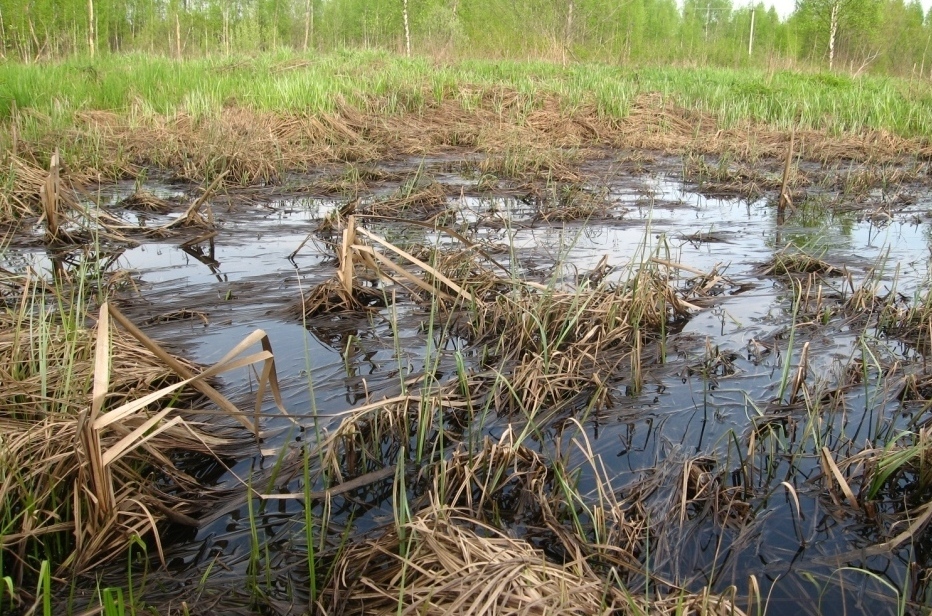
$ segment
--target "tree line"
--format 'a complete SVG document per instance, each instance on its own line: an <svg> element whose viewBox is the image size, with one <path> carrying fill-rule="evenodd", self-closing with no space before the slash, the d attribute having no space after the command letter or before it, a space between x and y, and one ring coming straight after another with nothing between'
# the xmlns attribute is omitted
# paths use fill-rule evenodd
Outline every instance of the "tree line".
<svg viewBox="0 0 932 616"><path fill-rule="evenodd" d="M360 47L447 57L475 56L646 64L667 63L736 66L806 66L857 73L867 71L932 77L932 11L926 15L917 0L798 0L795 11L784 20L762 4L737 8L728 0L643 0L0 0L0 51L5 59L28 61L82 54L144 52L185 57L210 54L231 54L284 49L311 52Z"/></svg>

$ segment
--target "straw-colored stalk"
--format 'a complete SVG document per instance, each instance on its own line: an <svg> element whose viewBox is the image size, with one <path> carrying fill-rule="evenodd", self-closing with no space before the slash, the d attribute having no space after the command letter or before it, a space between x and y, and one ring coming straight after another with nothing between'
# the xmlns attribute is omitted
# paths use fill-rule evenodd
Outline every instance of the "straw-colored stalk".
<svg viewBox="0 0 932 616"><path fill-rule="evenodd" d="M24 311L0 339L2 383L14 392L0 408L4 455L0 456L0 500L5 531L1 541L4 552L18 555L11 569L20 583L39 567L33 556L53 559L52 568L85 571L122 554L134 536L152 535L161 556L158 526L165 520L192 526L215 498L211 491L174 465L174 453L184 453L216 458L251 449L258 435L258 424L214 389L208 381L217 374L244 367L261 366L256 408L269 387L281 409L272 353L266 335L260 329L245 339L215 365L203 371L173 357L137 329L113 306L104 302L99 311L96 335L87 335L81 330L61 333L33 320L40 318ZM248 432L234 430L222 422L212 427L195 421L192 389L209 398L225 416L240 423ZM44 356L36 366L34 354L64 343L63 353ZM121 324L126 335L116 335L111 318ZM81 382L89 379L93 382L89 398ZM245 351L259 342L263 350L250 354ZM157 483L148 476L154 469L163 479Z"/></svg>

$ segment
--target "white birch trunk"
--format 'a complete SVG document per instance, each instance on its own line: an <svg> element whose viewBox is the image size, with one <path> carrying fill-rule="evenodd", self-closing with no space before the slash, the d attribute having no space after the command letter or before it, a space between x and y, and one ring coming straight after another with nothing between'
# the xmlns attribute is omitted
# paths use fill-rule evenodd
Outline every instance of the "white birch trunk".
<svg viewBox="0 0 932 616"><path fill-rule="evenodd" d="M96 32L93 0L88 0L88 13L89 21L88 40L90 56L93 58L95 56L96 48Z"/></svg>
<svg viewBox="0 0 932 616"><path fill-rule="evenodd" d="M410 31L409 27L408 4L408 0L403 0L403 19L405 40L406 50L406 56L411 57L411 50Z"/></svg>
<svg viewBox="0 0 932 616"><path fill-rule="evenodd" d="M835 42L838 25L839 2L835 2L832 6L830 17L829 48L829 71L833 70L835 50Z"/></svg>

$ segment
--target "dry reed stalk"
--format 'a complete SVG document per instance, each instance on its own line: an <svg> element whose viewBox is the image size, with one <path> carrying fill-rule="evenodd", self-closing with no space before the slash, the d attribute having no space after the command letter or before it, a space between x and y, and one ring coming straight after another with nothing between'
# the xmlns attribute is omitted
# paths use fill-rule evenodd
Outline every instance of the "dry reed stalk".
<svg viewBox="0 0 932 616"><path fill-rule="evenodd" d="M133 326L113 307L106 303L100 307L96 336L84 329L45 332L29 311L0 315L9 324L0 338L2 384L8 391L0 411L4 453L0 458L0 499L9 531L1 538L4 554L16 555L9 570L14 572L18 588L37 571L32 556L37 545L58 571L92 569L124 552L134 536L152 535L161 556L158 527L164 520L191 525L221 494L201 484L174 464L178 453L216 459L250 449L255 441L223 424L212 426L196 422L192 389L206 394L230 417L255 432L257 425L205 381L225 371L262 364L257 409L267 387L280 405L272 355L265 333L255 332L213 367L195 373L194 367L170 356ZM48 337L43 347L60 353L35 357L39 336ZM122 324L132 337L118 336L110 323L111 317ZM249 355L244 352L258 342L264 350ZM80 383L93 381L91 392ZM53 342L58 335L64 336L63 344Z"/></svg>
<svg viewBox="0 0 932 616"><path fill-rule="evenodd" d="M345 298L352 298L354 283L354 265L352 248L356 243L356 220L354 215L350 215L347 219L347 223L342 234L342 241L338 258L339 268L337 274L337 278L340 283Z"/></svg>
<svg viewBox="0 0 932 616"><path fill-rule="evenodd" d="M788 187L791 174L793 151L795 136L795 127L790 135L790 139L786 155L778 203L778 221L781 225L783 223L786 208L795 209Z"/></svg>
<svg viewBox="0 0 932 616"><path fill-rule="evenodd" d="M175 227L181 226L186 227L192 226L201 227L213 227L213 218L212 214L209 210L206 216L200 213L202 207L213 193L221 184L229 172L223 170L202 193L198 198L193 201L182 216L175 220L163 226L162 229L166 231Z"/></svg>
<svg viewBox="0 0 932 616"><path fill-rule="evenodd" d="M393 284L413 295L423 291L428 297L437 297L447 303L458 301L473 302L477 299L457 281L453 280L439 269L357 224L357 215L349 215L342 233L336 256L338 265L335 279L317 285L302 298L300 313L307 316L342 310L361 310L384 305L391 293L387 285ZM366 278L384 286L363 286L359 281ZM394 258L380 252L377 246L392 254ZM394 260L400 258L406 265L400 265ZM463 237L454 232L455 237Z"/></svg>
<svg viewBox="0 0 932 616"><path fill-rule="evenodd" d="M56 241L59 236L59 222L60 186L59 155L57 149L53 154L51 160L49 173L40 191L40 197L43 207L43 213L46 223L46 241L51 242Z"/></svg>
<svg viewBox="0 0 932 616"><path fill-rule="evenodd" d="M352 545L340 558L330 587L326 589L330 604L336 613L382 614L388 613L444 615L461 614L608 614L627 613L729 615L744 615L735 604L734 595L713 595L707 590L695 595L683 592L652 599L635 595L599 576L581 556L560 564L551 563L542 551L472 517L469 512L434 504L417 515L400 530L393 527L377 538Z"/></svg>

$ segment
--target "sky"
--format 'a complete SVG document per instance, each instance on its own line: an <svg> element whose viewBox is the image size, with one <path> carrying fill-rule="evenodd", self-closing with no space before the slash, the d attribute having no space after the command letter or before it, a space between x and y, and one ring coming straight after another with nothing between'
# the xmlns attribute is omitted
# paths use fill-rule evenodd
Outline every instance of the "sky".
<svg viewBox="0 0 932 616"><path fill-rule="evenodd" d="M785 18L795 9L796 0L762 0L766 6L774 6L781 18ZM750 4L756 4L756 0L733 0L733 6L736 7L746 6ZM927 12L932 4L932 0L921 0L924 12Z"/></svg>
<svg viewBox="0 0 932 616"><path fill-rule="evenodd" d="M772 5L775 7L781 19L785 19L795 8L796 0L764 0L764 4L768 6ZM746 0L734 0L733 7L744 6L753 3Z"/></svg>

